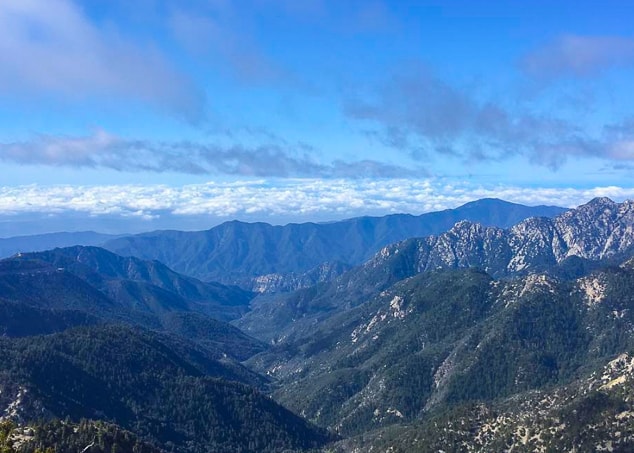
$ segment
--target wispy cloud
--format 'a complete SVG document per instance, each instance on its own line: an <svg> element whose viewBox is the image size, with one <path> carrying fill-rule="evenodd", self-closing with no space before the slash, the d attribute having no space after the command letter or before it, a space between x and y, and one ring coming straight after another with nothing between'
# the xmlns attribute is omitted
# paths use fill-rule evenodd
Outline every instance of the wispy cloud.
<svg viewBox="0 0 634 453"><path fill-rule="evenodd" d="M387 4L381 0L345 2L328 0L253 0L246 6L237 2L195 2L172 4L167 24L167 28L175 40L188 52L196 57L196 64L222 72L247 85L273 85L284 88L298 88L312 92L315 88L301 68L284 59L279 53L275 54L274 48L285 46L288 42L273 42L265 46L262 41L273 39L273 33L263 33L261 22L269 20L296 25L305 23L312 27L317 23L320 27L343 37L350 34L367 34L380 33L397 28L397 21ZM305 39L297 39L293 46L304 47L309 54L315 43ZM322 38L315 32L314 40Z"/></svg>
<svg viewBox="0 0 634 453"><path fill-rule="evenodd" d="M262 49L254 38L250 15L247 11L242 11L231 2L210 2L204 8L192 9L179 8L172 11L168 20L168 28L177 42L195 57L198 63L214 70L222 70L243 83L254 84L277 82L287 82L293 77Z"/></svg>
<svg viewBox="0 0 634 453"><path fill-rule="evenodd" d="M570 158L595 158L611 160L627 160L634 159L630 149L634 125L625 122L618 126L605 125L599 134L592 135L583 127L569 120L538 112L533 108L523 108L519 102L511 108L501 103L485 99L476 91L456 86L440 78L424 65L414 64L392 75L381 84L361 93L350 93L344 98L343 111L348 117L358 121L370 136L376 138L386 145L406 152L416 159L432 159L436 156L457 158L463 161L499 161L517 155L523 156L534 164L556 169Z"/></svg>
<svg viewBox="0 0 634 453"><path fill-rule="evenodd" d="M114 96L123 99L131 99L157 106L192 121L200 121L205 115L205 95L188 76L178 70L156 46L150 43L142 44L125 36L111 25L100 27L88 18L77 4L69 0L3 0L0 4L0 93L12 96L18 95L28 97L53 95L64 99L107 98Z"/></svg>
<svg viewBox="0 0 634 453"><path fill-rule="evenodd" d="M289 177L360 178L369 177L386 178L414 176L418 177L428 175L423 169L412 169L373 160L346 161L336 160L330 163L322 163L315 159L310 148L300 144L293 146L282 141L250 147L239 145L226 146L188 141L172 142L160 142L124 139L98 129L92 135L79 137L40 135L29 141L9 143L0 143L0 161L29 165L41 165L80 168L102 168L130 172L173 172L191 174L229 175L263 177Z"/></svg>
<svg viewBox="0 0 634 453"><path fill-rule="evenodd" d="M534 50L524 57L521 63L521 67L529 76L544 80L550 80L565 77L584 77L593 76L615 67L634 64L634 38L630 38L614 36L595 36L563 35L542 47Z"/></svg>

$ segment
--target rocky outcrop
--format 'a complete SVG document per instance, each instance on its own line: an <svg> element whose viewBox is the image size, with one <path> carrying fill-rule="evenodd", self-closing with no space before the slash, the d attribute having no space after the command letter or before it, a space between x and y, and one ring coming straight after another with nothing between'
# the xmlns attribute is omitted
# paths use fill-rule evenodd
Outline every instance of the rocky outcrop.
<svg viewBox="0 0 634 453"><path fill-rule="evenodd" d="M497 277L545 270L573 256L587 260L602 260L625 257L634 250L634 200L617 203L607 198L597 198L576 209L568 211L554 218L537 217L527 219L508 229L484 226L466 221L458 222L451 230L439 235L405 241L385 247L368 264L373 267L381 267L403 250L416 250L412 257L415 273L442 268L479 267Z"/></svg>

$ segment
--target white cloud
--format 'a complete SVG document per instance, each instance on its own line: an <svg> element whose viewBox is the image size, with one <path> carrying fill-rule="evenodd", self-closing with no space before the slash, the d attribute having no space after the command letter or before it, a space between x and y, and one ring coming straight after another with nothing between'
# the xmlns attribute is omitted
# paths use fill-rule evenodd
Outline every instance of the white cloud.
<svg viewBox="0 0 634 453"><path fill-rule="evenodd" d="M613 144L610 154L611 157L616 160L633 161L634 159L634 140L622 140L624 141L619 141Z"/></svg>
<svg viewBox="0 0 634 453"><path fill-rule="evenodd" d="M416 214L455 207L476 199L494 197L529 205L545 204L574 207L598 196L607 196L617 200L634 198L634 188L611 186L584 189L568 188L528 188L509 186L478 186L467 183L447 183L441 180L352 180L291 179L287 180L267 180L189 185L174 187L164 185L48 186L33 185L14 187L0 187L0 215L41 214L57 214L70 213L91 216L112 216L123 218L171 219L197 217L221 221L235 218L273 222L322 220L365 215L382 215L390 213L405 212Z"/></svg>
<svg viewBox="0 0 634 453"><path fill-rule="evenodd" d="M113 96L123 99L131 99L159 106L195 122L204 116L205 101L204 95L189 78L174 67L155 45L148 43L141 45L123 35L112 25L99 27L86 16L81 8L70 0L1 0L0 5L0 93L7 95L33 96L52 95L65 99L106 98Z"/></svg>

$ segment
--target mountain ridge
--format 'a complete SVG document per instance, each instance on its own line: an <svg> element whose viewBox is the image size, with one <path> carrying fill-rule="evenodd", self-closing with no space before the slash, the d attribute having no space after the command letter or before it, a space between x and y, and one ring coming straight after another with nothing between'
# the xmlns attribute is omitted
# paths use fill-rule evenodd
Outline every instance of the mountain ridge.
<svg viewBox="0 0 634 453"><path fill-rule="evenodd" d="M107 241L120 237L125 235L120 235L100 233L93 231L82 231L78 232L58 232L33 235L14 236L5 238L0 238L0 258L6 258L18 253L22 253L42 251L60 247L65 247L77 245L94 246L100 245Z"/></svg>
<svg viewBox="0 0 634 453"><path fill-rule="evenodd" d="M225 322L248 311L251 294L240 289L201 282L191 277L181 276L160 263L121 257L98 247L76 246L42 252L27 253L0 261L0 310L7 315L0 319L0 331L15 336L61 331L76 325L115 322L135 325L180 336L208 348L218 356L226 355L236 360L241 361L266 348L264 344ZM28 326L19 326L20 322L29 322Z"/></svg>
<svg viewBox="0 0 634 453"><path fill-rule="evenodd" d="M46 263L59 272L69 272L108 294L115 299L120 301L136 297L126 294L126 282L130 290L143 290L142 285L146 290L172 293L175 297L170 300L173 305L181 304L180 309L199 311L218 316L224 321L237 317L245 310L252 295L246 291L213 282L202 282L194 278L178 274L160 262L143 260L135 257L122 257L100 247L88 246L74 246L39 252L23 253L18 257L2 260L5 265L12 261L25 261L32 260ZM140 287L136 289L129 286L132 284Z"/></svg>
<svg viewBox="0 0 634 453"><path fill-rule="evenodd" d="M612 446L626 450L634 441L634 410L629 385L634 375L634 203L598 198L553 218L532 216L504 229L462 219L440 234L388 244L363 263L346 271L345 263L326 263L310 270L325 281L294 292L261 295L251 300L250 293L180 275L159 262L119 256L100 248L79 246L17 256L0 261L0 326L10 338L0 338L0 413L27 424L13 429L13 437L26 433L35 413L51 417L70 416L75 427L81 418L109 420L111 433L131 431L137 440L180 452L205 450L210 444L220 451L249 451L321 448L325 451L454 451L457 444L466 451L533 451L538 448L585 451ZM241 310L231 325L211 318L198 304L217 293L220 308L231 309L234 290ZM238 235L227 237L235 251L248 256L251 246ZM310 422L346 438L337 443L322 446L335 438L311 427ZM47 424L69 442L76 442L51 425ZM277 252L261 247L262 256ZM314 440L302 444L303 434ZM294 417L284 406L309 422ZM195 250L200 244L182 244Z"/></svg>
<svg viewBox="0 0 634 453"><path fill-rule="evenodd" d="M454 225L450 230L435 236L408 239L384 247L365 263L346 272L331 282L285 294L271 300L266 298L253 300L251 311L234 323L249 334L267 341L277 342L292 330L299 332L298 325L306 329L331 312L360 304L367 298L406 278L431 270L473 267L482 269L496 278L524 275L533 272L559 272L574 277L597 266L596 261L624 258L634 250L634 201L616 203L608 199L597 198L577 208L566 212L552 219L544 217L528 218L509 228L486 227L463 220ZM576 259L577 263L566 263Z"/></svg>
<svg viewBox="0 0 634 453"><path fill-rule="evenodd" d="M404 239L442 232L454 225L456 221L467 218L490 224L509 226L524 218L536 215L552 216L564 212L564 208L549 206L530 207L495 199L483 199L457 208L417 215L397 214L380 217L361 217L330 223L306 223L277 226L261 222L253 223L230 221L208 230L196 232L184 232L171 230L154 232L120 238L107 242L104 247L120 255L159 260L178 272L205 280L211 280L229 284L240 283L250 289L248 280L266 276L276 279L292 274L301 276L326 263L341 263L345 266L360 264L385 245ZM319 281L319 277L310 279L310 284Z"/></svg>
<svg viewBox="0 0 634 453"><path fill-rule="evenodd" d="M610 267L572 281L555 279L542 274L532 274L511 280L497 280L477 269L451 269L426 272L398 282L356 307L333 313L313 326L311 336L290 336L272 349L249 360L254 368L277 379L275 398L319 425L328 427L345 436L366 432L379 427L412 422L455 406L472 402L490 402L532 390L564 385L595 370L595 364L604 363L633 347L634 272L629 267Z"/></svg>
<svg viewBox="0 0 634 453"><path fill-rule="evenodd" d="M77 328L47 336L38 336L15 339L0 338L3 354L0 360L0 411L1 417L20 422L53 418L74 420L102 418L132 431L141 438L161 446L163 450L181 452L232 451L256 452L260 451L277 452L314 448L331 439L329 434L311 425L250 386L246 385L221 362L210 357L205 351L171 337L128 326L103 325Z"/></svg>

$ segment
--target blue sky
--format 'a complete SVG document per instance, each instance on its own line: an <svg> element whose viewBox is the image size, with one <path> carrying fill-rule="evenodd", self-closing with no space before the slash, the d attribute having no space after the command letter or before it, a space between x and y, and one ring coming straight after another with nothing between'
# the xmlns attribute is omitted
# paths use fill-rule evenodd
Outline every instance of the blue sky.
<svg viewBox="0 0 634 453"><path fill-rule="evenodd" d="M86 227L116 231L135 231L160 227L202 229L231 218L274 222L323 220L406 211L415 214L454 206L487 195L528 204L578 205L599 194L619 200L634 197L634 10L628 1L505 1L155 0L1 0L0 11L0 235Z"/></svg>

